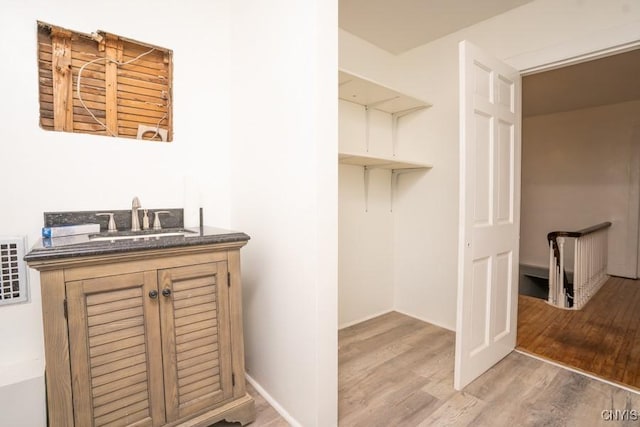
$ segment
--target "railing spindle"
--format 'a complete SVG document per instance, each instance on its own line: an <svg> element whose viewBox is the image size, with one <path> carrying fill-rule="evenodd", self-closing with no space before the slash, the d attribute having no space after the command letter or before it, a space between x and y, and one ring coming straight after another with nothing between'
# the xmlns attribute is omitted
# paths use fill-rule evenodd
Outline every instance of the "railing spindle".
<svg viewBox="0 0 640 427"><path fill-rule="evenodd" d="M606 273L608 249L608 237L607 230L612 225L609 221L576 232L558 231L548 234L550 252L549 259L549 290L548 303L562 308L581 309L606 281L608 277ZM564 250L565 238L575 238L574 245L573 284L569 283L565 272L564 257Z"/></svg>

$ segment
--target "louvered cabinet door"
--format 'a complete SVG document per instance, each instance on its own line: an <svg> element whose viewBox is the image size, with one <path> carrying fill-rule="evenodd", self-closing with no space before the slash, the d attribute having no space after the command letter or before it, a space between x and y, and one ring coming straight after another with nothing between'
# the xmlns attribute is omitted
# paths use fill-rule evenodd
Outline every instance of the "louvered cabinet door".
<svg viewBox="0 0 640 427"><path fill-rule="evenodd" d="M92 426L160 426L165 424L159 313L159 303L157 291L157 275L155 271L151 271L70 282L66 284L68 311L69 334L75 426L79 427Z"/></svg>
<svg viewBox="0 0 640 427"><path fill-rule="evenodd" d="M214 262L162 270L158 271L159 283L163 349L164 355L164 372L167 421L171 422L192 414L215 408L231 398L233 393L231 360L227 273L227 262Z"/></svg>

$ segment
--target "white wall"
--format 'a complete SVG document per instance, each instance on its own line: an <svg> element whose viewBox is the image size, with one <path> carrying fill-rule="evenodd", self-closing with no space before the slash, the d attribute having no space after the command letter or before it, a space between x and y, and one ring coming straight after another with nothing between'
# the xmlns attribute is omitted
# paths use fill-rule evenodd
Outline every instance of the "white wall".
<svg viewBox="0 0 640 427"><path fill-rule="evenodd" d="M357 166L339 165L339 323L342 328L395 309L394 265L397 254L394 250L394 218L396 214L391 212L391 171L374 169L370 171L369 195L369 210L365 213L363 169ZM339 64L341 69L377 82L389 84L394 72L394 56L345 31L339 30L340 48ZM366 123L364 107L341 100L339 104L339 139L340 151L351 153L366 153ZM398 136L398 158L423 162L429 161L420 132L424 128L421 124L425 117L425 111L401 118ZM374 156L389 157L393 156L391 115L372 109L370 113L370 130L369 153ZM404 185L411 177L404 175L398 181ZM394 198L394 205L402 195L396 192ZM400 256L408 256L404 251Z"/></svg>
<svg viewBox="0 0 640 427"><path fill-rule="evenodd" d="M79 0L3 2L0 13L0 48L7 59L0 84L5 101L0 107L3 123L0 129L0 159L7 161L0 170L13 185L3 187L0 235L27 235L33 245L42 224L42 211L129 208L133 196L139 196L144 207L181 207L185 196L185 178L199 184L206 224L241 229L253 237L242 257L246 274L247 366L260 385L276 399L276 405L304 425L334 425L337 418L337 103L337 3L281 1L264 4L253 1L113 1L108 8L89 8ZM100 29L174 50L174 142L166 144L42 131L38 126L38 94L36 52L36 19L87 33ZM0 359L0 375L32 359L41 381L43 357L38 274L31 272L32 302L0 309L0 333L4 338ZM25 407L42 406L42 395L24 398ZM4 425L2 416L4 403L0 402L0 424ZM12 384L30 376L32 368Z"/></svg>
<svg viewBox="0 0 640 427"><path fill-rule="evenodd" d="M548 263L547 233L556 230L576 230L610 220L613 224L609 232L608 274L627 277L636 277L638 254L638 219L640 177L637 172L640 168L640 100L618 104L525 118L523 124L522 195L521 224L521 263L546 267Z"/></svg>
<svg viewBox="0 0 640 427"><path fill-rule="evenodd" d="M354 41L354 36L340 34L340 67L390 86L435 104L416 120L422 121L422 128L415 131L427 161L434 164L434 169L421 176L405 176L401 178L398 203L394 211L394 277L396 309L450 329L455 329L457 282L458 199L458 43L465 38L521 70L640 38L640 4L623 0L590 0L576 1L538 0L390 59L382 54L379 67L368 62L354 60L361 51L368 58L373 57L366 43ZM414 136L406 133L403 140L415 140Z"/></svg>
<svg viewBox="0 0 640 427"><path fill-rule="evenodd" d="M390 196L389 186L391 178L389 171L379 169L370 171L368 210L365 212L365 200L363 176L363 168L358 166L339 165L339 286L338 291L339 327L343 328L393 310L394 306L393 265L393 218L390 209Z"/></svg>
<svg viewBox="0 0 640 427"><path fill-rule="evenodd" d="M370 80L382 83L393 80L396 56L375 46L368 42L353 35L345 30L339 29L339 52L338 63L339 69L358 75L359 74Z"/></svg>
<svg viewBox="0 0 640 427"><path fill-rule="evenodd" d="M365 204L365 191L364 172L362 167L350 165L339 165L339 290L338 294L339 308L339 326L342 328L392 310L394 306L393 267L393 218L390 208L390 190L391 174L389 170L375 169L369 171L368 209ZM364 107L350 102L339 100L339 148L341 152L365 154L366 150L366 123ZM392 153L391 132L391 115L372 109L370 113L370 129L369 154L374 156L391 157Z"/></svg>
<svg viewBox="0 0 640 427"><path fill-rule="evenodd" d="M45 384L43 380L42 361L38 359L22 361L19 366L15 365L0 368L0 416L0 425L16 427L37 427L46 425L46 415Z"/></svg>
<svg viewBox="0 0 640 427"><path fill-rule="evenodd" d="M285 410L288 421L294 425L315 426L336 425L337 415L337 49L337 2L284 0L266 2L247 0L232 2L232 83L231 210L232 226L248 233L252 237L243 253L244 310L247 372L269 394L268 398Z"/></svg>
<svg viewBox="0 0 640 427"><path fill-rule="evenodd" d="M0 48L5 58L0 86L4 101L0 104L0 146L1 176L4 181L0 206L0 235L26 235L31 246L38 237L44 211L68 210L129 209L132 197L138 195L144 207L182 207L184 175L193 175L200 183L207 224L229 226L229 66L229 18L228 1L116 1L110 2L108 7L91 7L79 0L52 1L42 0L17 1L9 0L0 5ZM174 143L162 144L124 139L45 131L39 128L36 19L82 32L103 30L174 50ZM0 308L0 334L3 338L0 354L0 376L10 371L23 370L25 379L43 369L43 347L39 277L35 271L30 271L30 303ZM21 402L30 411L37 411L44 396L27 394ZM14 425L2 416L11 412L4 406L12 403L2 400L0 404L0 425ZM200 128L207 125L207 133Z"/></svg>

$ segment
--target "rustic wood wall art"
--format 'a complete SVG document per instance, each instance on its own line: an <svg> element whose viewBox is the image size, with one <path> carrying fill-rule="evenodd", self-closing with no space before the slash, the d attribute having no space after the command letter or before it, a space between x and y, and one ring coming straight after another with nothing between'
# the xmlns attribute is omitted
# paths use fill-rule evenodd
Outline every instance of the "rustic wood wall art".
<svg viewBox="0 0 640 427"><path fill-rule="evenodd" d="M102 31L90 34L84 34L38 21L38 49L40 125L45 130L81 133L170 142L173 138L172 87L172 50L136 41Z"/></svg>

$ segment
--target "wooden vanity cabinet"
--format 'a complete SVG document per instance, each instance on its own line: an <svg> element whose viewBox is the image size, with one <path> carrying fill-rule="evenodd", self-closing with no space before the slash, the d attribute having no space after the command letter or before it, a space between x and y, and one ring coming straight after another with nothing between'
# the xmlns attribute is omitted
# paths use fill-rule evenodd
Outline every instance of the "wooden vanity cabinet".
<svg viewBox="0 0 640 427"><path fill-rule="evenodd" d="M242 330L239 249L245 242L232 243L42 261L29 264L41 272L49 422L50 426L207 426L224 419L245 424L255 419L254 401L246 392L244 377L244 356Z"/></svg>

